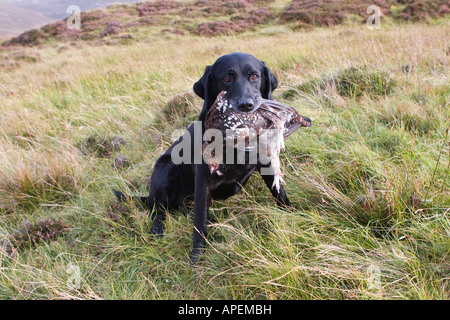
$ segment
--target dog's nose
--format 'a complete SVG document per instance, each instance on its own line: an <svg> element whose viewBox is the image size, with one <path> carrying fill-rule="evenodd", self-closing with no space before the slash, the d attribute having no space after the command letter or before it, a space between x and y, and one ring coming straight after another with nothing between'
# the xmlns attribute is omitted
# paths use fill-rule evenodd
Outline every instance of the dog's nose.
<svg viewBox="0 0 450 320"><path fill-rule="evenodd" d="M238 110L242 112L249 112L253 110L254 108L254 103L253 101L249 99L247 99L239 101L238 106Z"/></svg>

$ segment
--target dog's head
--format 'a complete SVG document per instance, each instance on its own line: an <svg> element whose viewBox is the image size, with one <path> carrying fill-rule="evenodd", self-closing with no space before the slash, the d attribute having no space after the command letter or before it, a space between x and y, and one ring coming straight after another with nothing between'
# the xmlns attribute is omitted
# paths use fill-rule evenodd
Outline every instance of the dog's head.
<svg viewBox="0 0 450 320"><path fill-rule="evenodd" d="M278 84L276 77L272 74L264 62L251 55L243 53L231 53L221 57L211 66L207 66L204 74L199 81L195 83L193 88L195 93L205 100L199 120L204 120L206 114L218 95L222 91L227 91L227 99L236 112L251 112L258 108L262 98L267 99L273 99L272 93Z"/></svg>

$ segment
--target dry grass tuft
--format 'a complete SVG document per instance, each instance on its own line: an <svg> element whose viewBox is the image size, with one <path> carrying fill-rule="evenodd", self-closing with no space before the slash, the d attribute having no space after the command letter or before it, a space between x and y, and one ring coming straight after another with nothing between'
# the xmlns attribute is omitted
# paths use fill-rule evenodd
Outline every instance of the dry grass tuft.
<svg viewBox="0 0 450 320"><path fill-rule="evenodd" d="M68 229L70 225L64 223L60 220L55 221L49 218L47 218L42 220L33 222L25 221L22 228L12 234L10 242L17 248L24 249L28 248L33 247L44 242L48 243L63 235Z"/></svg>
<svg viewBox="0 0 450 320"><path fill-rule="evenodd" d="M33 208L41 204L45 204L60 203L71 198L78 193L83 184L83 179L76 158L69 155L62 155L54 154L50 156L46 154L31 152L29 158L22 158L19 154L8 163L8 168L0 170L0 190L1 198L0 202L5 206L25 208Z"/></svg>

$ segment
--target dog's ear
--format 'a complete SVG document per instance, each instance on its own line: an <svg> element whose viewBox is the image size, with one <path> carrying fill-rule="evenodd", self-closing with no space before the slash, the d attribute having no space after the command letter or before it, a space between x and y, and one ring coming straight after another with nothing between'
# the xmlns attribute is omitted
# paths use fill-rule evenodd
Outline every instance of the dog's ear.
<svg viewBox="0 0 450 320"><path fill-rule="evenodd" d="M211 66L207 66L203 75L198 81L194 84L193 89L196 94L203 99L206 100L207 96L207 93L210 82L211 76L211 71L212 67Z"/></svg>
<svg viewBox="0 0 450 320"><path fill-rule="evenodd" d="M212 74L212 66L207 66L203 75L198 81L194 84L193 89L196 94L204 100L203 107L199 117L199 121L203 121L205 118L209 108L215 100L216 97L210 98L210 94Z"/></svg>
<svg viewBox="0 0 450 320"><path fill-rule="evenodd" d="M263 77L263 82L261 85L261 94L264 99L274 100L273 99L272 92L276 89L278 85L278 81L273 73L270 72L269 68L265 65L264 61L261 61L263 66L263 73L262 71Z"/></svg>

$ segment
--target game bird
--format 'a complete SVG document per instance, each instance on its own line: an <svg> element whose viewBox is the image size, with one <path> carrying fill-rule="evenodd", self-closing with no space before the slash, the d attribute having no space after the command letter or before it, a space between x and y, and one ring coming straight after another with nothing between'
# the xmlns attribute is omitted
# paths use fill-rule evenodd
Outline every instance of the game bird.
<svg viewBox="0 0 450 320"><path fill-rule="evenodd" d="M301 127L309 127L312 123L311 119L301 116L294 108L273 100L261 99L259 108L251 112L242 112L236 111L226 97L226 91L222 91L217 97L214 103L207 114L205 121L205 132L209 129L218 129L222 133L223 141L223 151L228 142L236 148L242 148L246 151L255 151L255 147L260 154L263 148L270 161L272 170L275 178L272 187L280 191L280 184L285 184L282 175L279 154L284 147L284 141L294 132ZM211 174L221 175L220 169L220 165L226 158L214 149L210 150L205 149L214 141L206 142L203 145L204 157L209 166Z"/></svg>

